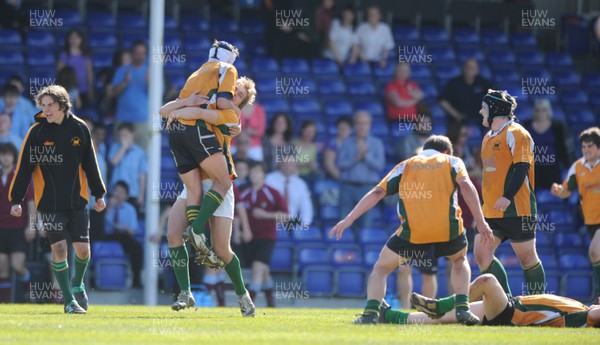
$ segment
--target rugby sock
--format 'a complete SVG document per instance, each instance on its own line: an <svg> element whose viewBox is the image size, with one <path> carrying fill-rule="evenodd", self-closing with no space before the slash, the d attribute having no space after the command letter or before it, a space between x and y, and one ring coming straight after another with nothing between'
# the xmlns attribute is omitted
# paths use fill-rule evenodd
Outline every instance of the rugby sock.
<svg viewBox="0 0 600 345"><path fill-rule="evenodd" d="M234 254L232 259L224 268L231 281L234 286L234 289L237 296L243 296L246 292L239 259L238 259L237 255Z"/></svg>
<svg viewBox="0 0 600 345"><path fill-rule="evenodd" d="M79 258L76 254L74 257L74 266L75 264L73 279L71 280L71 284L73 288L78 288L79 290L82 286L83 282L83 278L87 269L90 259L89 255L87 258L83 259Z"/></svg>
<svg viewBox="0 0 600 345"><path fill-rule="evenodd" d="M528 295L540 294L544 294L546 285L545 272L541 261L538 261L538 263L531 267L524 270L524 276L527 288Z"/></svg>
<svg viewBox="0 0 600 345"><path fill-rule="evenodd" d="M468 295L460 294L456 294L455 297L455 307L458 311L458 309L467 310L469 309L469 300Z"/></svg>
<svg viewBox="0 0 600 345"><path fill-rule="evenodd" d="M385 320L392 324L406 324L408 320L409 315L410 314L405 312L388 309L387 311L386 309L384 316Z"/></svg>
<svg viewBox="0 0 600 345"><path fill-rule="evenodd" d="M600 261L593 263L593 268L595 284L595 293L594 297L596 298L600 296ZM597 303L597 300L595 300L594 303Z"/></svg>
<svg viewBox="0 0 600 345"><path fill-rule="evenodd" d="M215 286L215 290L218 306L223 307L225 307L225 293L226 287L224 282L223 281L219 281Z"/></svg>
<svg viewBox="0 0 600 345"><path fill-rule="evenodd" d="M512 294L508 283L508 279L507 274L501 262L495 257L490 265L487 269L482 271L482 274L488 273L494 275L499 282L503 289L508 295L512 296Z"/></svg>
<svg viewBox="0 0 600 345"><path fill-rule="evenodd" d="M272 279L270 279L264 283L262 287L263 291L264 291L267 304L267 307L275 307L275 300L273 294L273 290L274 284Z"/></svg>
<svg viewBox="0 0 600 345"><path fill-rule="evenodd" d="M177 247L169 248L171 266L173 270L178 284L181 291L190 291L190 279L188 267L189 256L185 245Z"/></svg>
<svg viewBox="0 0 600 345"><path fill-rule="evenodd" d="M437 300L436 312L442 314L442 313L446 313L454 309L457 302L456 301L456 296L458 295L452 295L450 296L441 298Z"/></svg>
<svg viewBox="0 0 600 345"><path fill-rule="evenodd" d="M376 313L378 314L380 309L381 303L380 301L376 300L368 300L364 310L364 314L369 314Z"/></svg>
<svg viewBox="0 0 600 345"><path fill-rule="evenodd" d="M22 287L25 300L25 301L29 301L30 297L30 283L31 275L29 270L26 270L25 274L20 276L18 274L17 278L19 282L20 282Z"/></svg>
<svg viewBox="0 0 600 345"><path fill-rule="evenodd" d="M0 278L0 303L9 303L10 301L11 286L11 282L10 278Z"/></svg>
<svg viewBox="0 0 600 345"><path fill-rule="evenodd" d="M60 263L51 262L51 266L54 273L55 278L58 283L63 295L64 304L67 305L74 300L73 293L70 282L69 275L69 267L67 261L59 262Z"/></svg>
<svg viewBox="0 0 600 345"><path fill-rule="evenodd" d="M193 205L191 206L187 206L186 209L186 213L188 220L188 224L191 226L197 217L198 213L200 209L200 205Z"/></svg>
<svg viewBox="0 0 600 345"><path fill-rule="evenodd" d="M192 226L194 232L199 235L204 232L205 227L209 219L220 205L223 201L223 197L219 193L212 189L204 195L196 219L193 221Z"/></svg>

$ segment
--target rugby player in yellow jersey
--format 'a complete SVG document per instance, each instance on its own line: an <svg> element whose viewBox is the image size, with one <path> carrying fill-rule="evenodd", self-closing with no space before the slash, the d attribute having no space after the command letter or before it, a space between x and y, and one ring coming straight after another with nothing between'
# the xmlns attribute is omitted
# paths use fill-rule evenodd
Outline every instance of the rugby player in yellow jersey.
<svg viewBox="0 0 600 345"><path fill-rule="evenodd" d="M593 266L594 277L595 281L595 297L600 296L600 230L600 197L600 127L593 127L585 130L580 134L579 139L581 143L583 157L575 162L569 169L567 176L562 185L556 183L552 185L551 190L552 194L561 198L568 198L573 191L577 190L579 194L581 206L583 211L584 221L591 239L589 250L589 258Z"/></svg>
<svg viewBox="0 0 600 345"><path fill-rule="evenodd" d="M535 326L579 328L584 327L600 327L600 305L593 305L589 307L575 300L551 294L528 295L511 297L506 294L496 278L490 274L482 274L471 283L469 297L474 302L470 302L470 310L481 319L481 325L494 326ZM382 307L385 318L389 323L398 324L447 324L458 323L454 313L449 313L454 307L454 296L437 299L432 299L413 293L411 300L415 306L420 312L413 313L391 310L387 304Z"/></svg>
<svg viewBox="0 0 600 345"><path fill-rule="evenodd" d="M433 244L435 257L446 256L452 263L451 285L457 293L455 301L456 317L460 323L469 325L478 324L480 320L468 310L468 291L471 273L466 257L467 249L467 242L457 195L459 186L465 200L477 223L477 229L484 239L493 240L492 231L484 219L477 192L467 174L464 163L460 158L452 156L452 145L448 137L435 135L429 137L425 142L421 153L400 163L382 179L380 183L365 195L350 213L330 231L329 236L340 239L344 231L352 225L354 221L388 195L398 195L397 211L400 221L400 227L389 239L382 250L369 278L367 289L367 303L362 315L353 322L357 324L373 324L384 321L380 309L385 293L387 276L402 263L414 258L421 258Z"/></svg>
<svg viewBox="0 0 600 345"><path fill-rule="evenodd" d="M483 211L486 220L494 232L494 242L485 244L479 236L475 236L474 245L474 254L482 273L490 273L494 275L507 293L511 294L505 269L501 263L494 255L496 249L504 240L509 240L523 268L528 295L545 292L545 273L541 262L538 257L535 246L536 215L537 209L534 191L534 143L528 131L515 121L514 110L517 104L514 98L505 91L490 90L483 98L480 113L483 117L482 124L490 129L483 139L481 153L483 166L482 179Z"/></svg>

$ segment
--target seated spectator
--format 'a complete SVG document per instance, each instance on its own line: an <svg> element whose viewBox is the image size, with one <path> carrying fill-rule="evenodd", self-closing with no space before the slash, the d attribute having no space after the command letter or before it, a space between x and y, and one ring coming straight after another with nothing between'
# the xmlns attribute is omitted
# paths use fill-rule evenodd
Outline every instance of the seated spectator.
<svg viewBox="0 0 600 345"><path fill-rule="evenodd" d="M73 68L76 76L77 83L76 87L80 95L82 104L81 107L86 107L94 103L94 76L92 60L92 54L88 46L84 33L78 29L73 29L66 36L62 52L61 52L57 66L57 72L60 72L65 66L69 66ZM73 98L70 99L73 103Z"/></svg>
<svg viewBox="0 0 600 345"><path fill-rule="evenodd" d="M311 120L306 120L301 125L301 134L299 138L293 141L294 149L298 151L294 152L296 156L295 160L298 171L298 175L306 181L311 186L317 177L319 170L317 158L318 150L317 144L314 141L317 131L316 123Z"/></svg>
<svg viewBox="0 0 600 345"><path fill-rule="evenodd" d="M299 229L300 230L305 230L312 224L314 212L310 191L306 182L297 175L297 167L292 156L283 156L280 165L280 169L272 172L266 176L265 183L274 188L282 195L288 206L289 217L285 221L286 225L289 230Z"/></svg>
<svg viewBox="0 0 600 345"><path fill-rule="evenodd" d="M340 66L349 61L352 56L358 56L357 47L358 39L356 33L355 21L356 17L356 13L354 7L349 5L342 9L341 15L341 19L334 19L331 25L331 28L327 37L326 36L327 48L324 53L324 57L335 60Z"/></svg>
<svg viewBox="0 0 600 345"><path fill-rule="evenodd" d="M110 240L118 241L123 248L124 252L130 256L133 279L133 288L139 288L142 286L140 276L143 258L142 256L143 250L142 246L135 238L136 235L141 235L141 229L139 229L137 214L135 207L128 202L129 196L128 194L129 190L127 183L123 181L117 181L112 188L112 194L106 209L105 230L105 239Z"/></svg>
<svg viewBox="0 0 600 345"><path fill-rule="evenodd" d="M112 189L118 181L123 181L127 183L128 189L129 200L140 212L143 208L145 192L147 168L147 158L143 149L134 142L134 128L132 124L128 123L121 123L118 128L118 141L111 145L108 155L109 162L112 167L111 181L110 185Z"/></svg>
<svg viewBox="0 0 600 345"><path fill-rule="evenodd" d="M469 59L464 62L461 75L460 75L449 80L439 98L439 105L445 111L449 123L457 121L466 121L470 124L481 124L481 115L478 113L481 108L481 100L486 93L488 89L495 89L494 85L490 81L479 75L479 65L476 59Z"/></svg>
<svg viewBox="0 0 600 345"><path fill-rule="evenodd" d="M9 77L9 83L3 87L2 96L0 100L0 113L4 113L10 116L12 125L11 128L11 132L16 136L21 138L25 137L30 127L34 122L34 115L39 111L27 98L23 97L18 85L22 86L20 79L15 79L11 82Z"/></svg>
<svg viewBox="0 0 600 345"><path fill-rule="evenodd" d="M244 160L235 160L235 166L237 177L232 183L239 189L243 189L247 186L249 182L248 177L249 179L249 164L253 164L257 162L251 162Z"/></svg>
<svg viewBox="0 0 600 345"><path fill-rule="evenodd" d="M244 129L236 138L236 149L232 156L233 159L236 164L236 171L237 169L237 160L255 161L250 156L250 145L251 141L250 137L246 134ZM262 154L262 148L261 151Z"/></svg>
<svg viewBox="0 0 600 345"><path fill-rule="evenodd" d="M22 144L23 138L17 137L11 130L12 125L10 116L5 113L0 113L0 143L11 143L15 148L20 149Z"/></svg>
<svg viewBox="0 0 600 345"><path fill-rule="evenodd" d="M287 218L287 203L277 190L265 184L265 167L259 163L254 163L250 168L250 186L240 193L240 201L245 206L248 216L249 228L250 233L243 234L244 244L245 263L250 263L252 270L252 278L249 288L250 297L254 300L259 291L264 291L268 307L275 307L275 300L273 294L274 283L270 273L269 267L277 236L276 235L277 230L284 231L281 222Z"/></svg>
<svg viewBox="0 0 600 345"><path fill-rule="evenodd" d="M432 118L428 107L423 103L419 103L419 114L415 122L407 124L401 124L401 130L410 131L410 134L402 137L393 143L395 161L400 162L411 157L420 152L425 140L431 135L433 127L432 126Z"/></svg>
<svg viewBox="0 0 600 345"><path fill-rule="evenodd" d="M76 113L82 108L82 102L80 92L78 88L77 76L74 68L70 66L65 66L58 71L56 79L56 84L64 87L67 91L73 107L72 111Z"/></svg>
<svg viewBox="0 0 600 345"><path fill-rule="evenodd" d="M385 92L385 100L387 111L387 119L390 124L397 124L400 122L411 122L415 120L417 116L417 104L424 98L424 94L417 83L410 79L410 65L405 62L400 62L395 69L395 79L386 85Z"/></svg>
<svg viewBox="0 0 600 345"><path fill-rule="evenodd" d="M352 121L350 117L342 116L336 122L336 137L332 138L325 149L323 157L323 166L328 177L336 180L340 180L340 172L336 164L336 160L339 149L343 141L350 136L352 129Z"/></svg>
<svg viewBox="0 0 600 345"><path fill-rule="evenodd" d="M283 152L289 152L291 149L291 142L293 134L293 127L291 118L286 113L278 112L271 120L270 125L263 140L263 148L264 162L266 165L267 171L272 171L277 169L277 165Z"/></svg>
<svg viewBox="0 0 600 345"><path fill-rule="evenodd" d="M370 134L372 119L370 114L365 111L357 111L354 116L354 134L342 142L337 158L336 164L340 172L341 187L340 190L340 214L342 217L346 216L364 195L378 183L381 177L381 173L385 165L385 156L384 147L382 141ZM355 224L363 228L372 226L372 212L366 212Z"/></svg>
<svg viewBox="0 0 600 345"><path fill-rule="evenodd" d="M381 12L378 6L369 6L367 10L367 22L360 24L356 32L358 49L351 59L351 63L358 59L372 63L378 63L382 68L386 66L389 53L395 46L391 30L388 24L381 21Z"/></svg>
<svg viewBox="0 0 600 345"><path fill-rule="evenodd" d="M566 131L565 127L560 121L552 120L552 107L550 101L546 99L538 99L535 103L533 111L534 111L532 120L525 121L523 125L529 132L535 144L535 186L536 190L545 189L549 189L555 181L560 181L562 176L562 170L567 169L571 160L567 143L570 136Z"/></svg>
<svg viewBox="0 0 600 345"><path fill-rule="evenodd" d="M263 161L263 150L262 141L265 134L266 124L266 114L264 109L261 104L255 103L248 105L242 109L240 118L244 135L248 135L250 140L249 144L248 157L246 158L256 161ZM233 141L236 149L241 136L238 136Z"/></svg>

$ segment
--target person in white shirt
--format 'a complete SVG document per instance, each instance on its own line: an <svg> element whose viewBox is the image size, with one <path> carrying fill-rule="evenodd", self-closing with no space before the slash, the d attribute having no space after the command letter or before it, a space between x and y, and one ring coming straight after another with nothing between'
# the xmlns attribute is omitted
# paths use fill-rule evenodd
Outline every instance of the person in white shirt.
<svg viewBox="0 0 600 345"><path fill-rule="evenodd" d="M280 169L272 172L267 175L265 179L265 183L278 191L288 203L288 212L292 222L299 222L302 227L307 227L312 223L314 211L310 191L305 181L297 175L297 168L294 159L294 155L281 157Z"/></svg>
<svg viewBox="0 0 600 345"><path fill-rule="evenodd" d="M336 61L339 65L343 65L344 63L349 61L352 56L357 56L357 53L353 52L358 49L357 45L357 38L355 26L355 19L356 15L354 7L349 5L342 9L341 15L341 19L334 19L331 26L328 36L327 48L324 53L325 57Z"/></svg>
<svg viewBox="0 0 600 345"><path fill-rule="evenodd" d="M378 62L382 68L386 66L389 51L394 48L395 45L391 30L388 24L381 22L381 12L378 6L370 6L367 11L367 22L362 23L358 28L356 33L358 41L358 47L357 51L351 59L351 62L356 60L357 56L361 61L372 62Z"/></svg>

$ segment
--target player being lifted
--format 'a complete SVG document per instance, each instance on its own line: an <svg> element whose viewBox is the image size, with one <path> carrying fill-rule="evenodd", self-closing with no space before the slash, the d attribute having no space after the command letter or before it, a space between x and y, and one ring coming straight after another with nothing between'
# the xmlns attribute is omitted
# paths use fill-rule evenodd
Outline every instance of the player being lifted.
<svg viewBox="0 0 600 345"><path fill-rule="evenodd" d="M490 90L483 98L480 113L483 117L482 124L491 129L484 137L481 150L483 169L482 177L483 213L494 234L494 241L486 244L479 235L474 238L474 254L482 273L489 273L495 275L507 294L511 294L505 269L501 263L494 255L496 248L508 238L523 268L528 294L540 294L545 290L545 273L541 262L538 257L535 246L536 214L536 201L534 191L534 143L529 133L515 121L514 109L518 106L515 99L505 91Z"/></svg>
<svg viewBox="0 0 600 345"><path fill-rule="evenodd" d="M593 270L595 279L595 287L594 298L600 296L600 230L600 197L600 127L593 127L585 130L580 134L579 139L581 143L583 157L572 164L562 185L554 183L551 189L551 193L561 198L568 198L574 190L578 190L585 223L591 240L589 248L589 258L593 266Z"/></svg>
<svg viewBox="0 0 600 345"><path fill-rule="evenodd" d="M245 286L242 276L238 258L231 248L230 243L234 213L234 196L231 189L226 195L224 201L215 211L213 215L209 220L212 245L217 255L226 263L225 270L232 281L243 316L254 316L255 308ZM171 254L172 265L181 291L176 301L171 308L176 311L196 305L190 290L190 282L188 266L189 258L186 248L183 242L183 235L186 228L185 216L186 212L186 198L190 197L187 187L177 199L173 206L169 215L167 235ZM246 77L242 77L237 80L236 87L232 100L235 106L234 110L203 109L197 106L208 103L208 99L198 94L193 94L187 99L183 99L181 104L191 104L174 110L161 112L161 114L168 114L167 127L171 127L172 123L177 120L202 120L218 126L223 120L227 121L233 112L239 116L240 109L254 102L256 91L254 82ZM232 137L219 135L219 144L227 154L231 164L232 177L235 177L235 172L228 148ZM202 171L202 187L204 191L209 190L211 181ZM201 263L210 265L201 255L197 260ZM232 135L237 134L232 126Z"/></svg>
<svg viewBox="0 0 600 345"><path fill-rule="evenodd" d="M478 324L480 320L469 311L468 291L471 272L466 256L467 252L467 241L457 196L458 186L477 222L477 229L485 240L492 241L492 232L484 219L476 190L467 174L465 165L460 158L452 156L452 144L446 136L429 136L425 142L421 153L400 163L382 179L380 183L364 196L351 212L330 231L329 236L336 235L338 240L344 231L359 217L388 195L398 194L397 211L401 224L395 234L391 236L382 250L369 278L367 289L367 303L362 315L353 322L357 324L373 324L381 321L380 309L385 293L387 276L397 267L412 258L421 258L433 244L435 257L446 256L452 263L451 285L457 293L455 301L456 317L460 323L470 325Z"/></svg>

